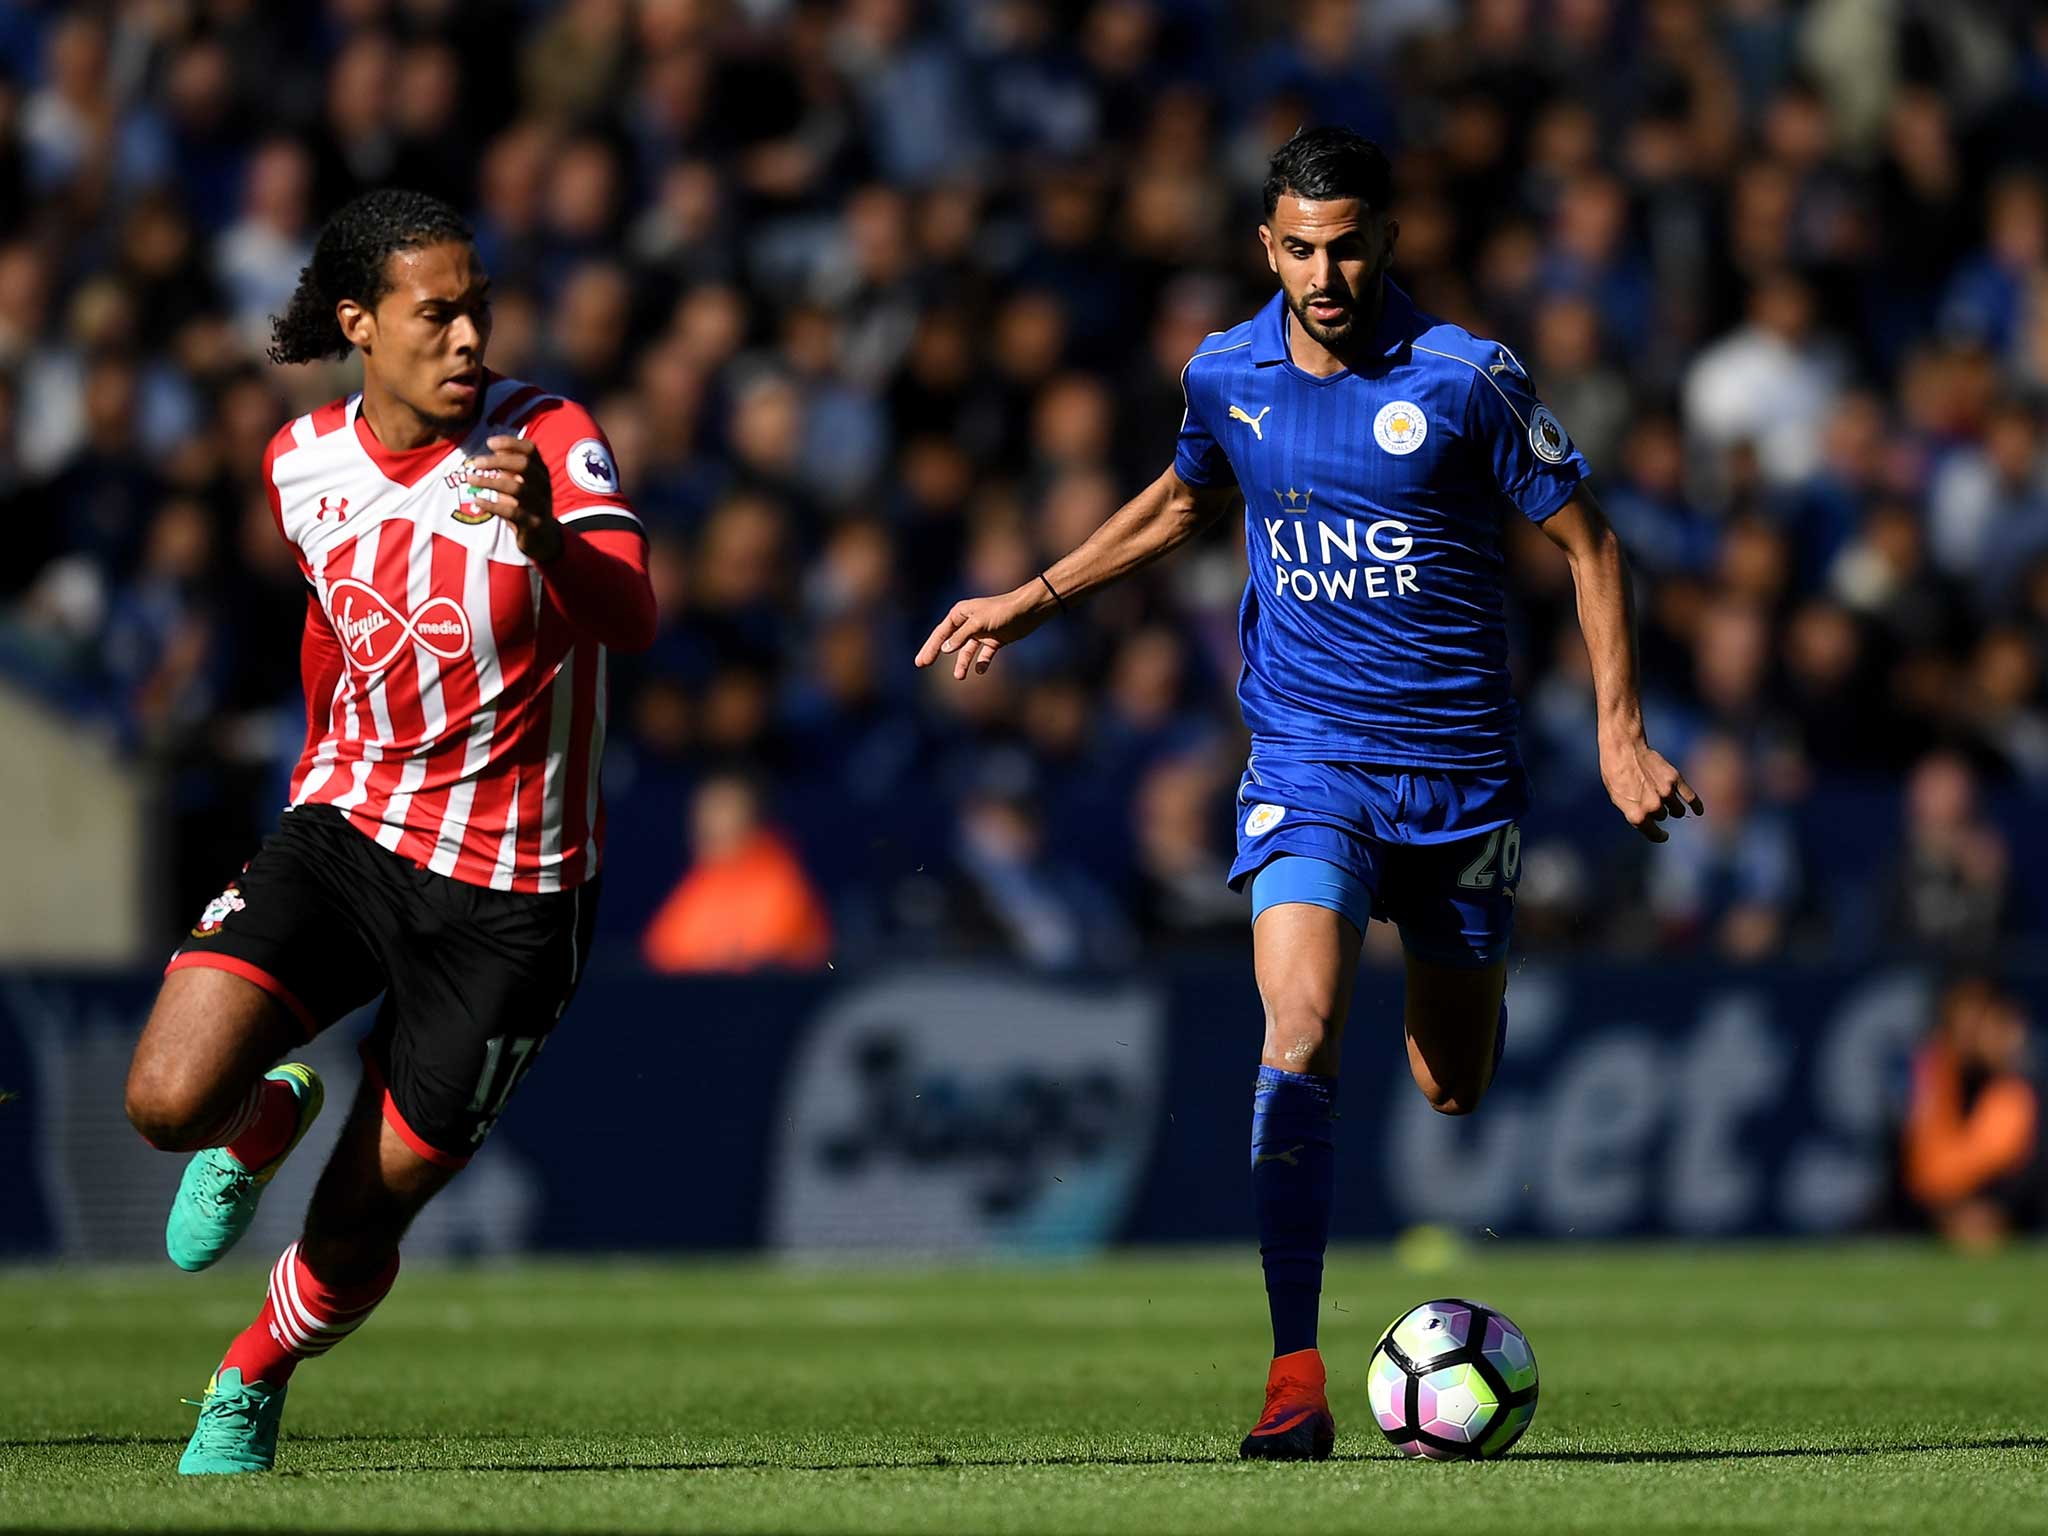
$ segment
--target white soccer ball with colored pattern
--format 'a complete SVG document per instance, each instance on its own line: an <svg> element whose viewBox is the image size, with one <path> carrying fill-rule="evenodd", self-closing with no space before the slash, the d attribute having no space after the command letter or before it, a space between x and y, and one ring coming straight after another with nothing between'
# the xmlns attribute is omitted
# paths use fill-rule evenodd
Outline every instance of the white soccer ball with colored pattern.
<svg viewBox="0 0 2048 1536"><path fill-rule="evenodd" d="M1422 1303L1397 1319L1376 1344L1368 1368L1368 1398L1376 1421L1394 1448L1404 1455L1443 1460L1493 1458L1516 1444L1534 1417L1538 1393L1536 1360L1525 1334L1502 1313L1469 1300L1443 1299Z"/></svg>

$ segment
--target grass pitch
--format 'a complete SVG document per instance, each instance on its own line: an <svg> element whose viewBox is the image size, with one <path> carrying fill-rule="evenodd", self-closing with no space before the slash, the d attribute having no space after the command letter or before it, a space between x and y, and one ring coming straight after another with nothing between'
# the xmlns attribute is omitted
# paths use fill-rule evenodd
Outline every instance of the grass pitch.
<svg viewBox="0 0 2048 1536"><path fill-rule="evenodd" d="M1336 1460L1315 1466L1245 1465L1234 1449L1259 1408L1267 1345L1256 1257L1172 1254L1073 1267L853 1273L728 1264L547 1266L411 1272L364 1331L294 1380L277 1476L184 1480L172 1472L213 1359L261 1299L263 1272L0 1271L0 1528L322 1532L579 1531L1431 1532L2015 1532L2048 1529L2048 1249L1971 1261L1920 1248L1528 1251L1489 1246L1422 1276L1362 1250L1332 1260L1322 1336L1340 1428ZM1502 1307L1528 1330L1540 1358L1543 1398L1533 1429L1505 1462L1477 1465L1414 1464L1392 1458L1363 1404L1365 1358L1386 1320L1418 1300L1459 1293Z"/></svg>

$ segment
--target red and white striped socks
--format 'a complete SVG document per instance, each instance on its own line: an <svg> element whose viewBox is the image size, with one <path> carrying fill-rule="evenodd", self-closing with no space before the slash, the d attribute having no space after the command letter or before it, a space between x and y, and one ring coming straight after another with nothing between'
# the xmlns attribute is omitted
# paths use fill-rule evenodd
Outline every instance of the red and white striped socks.
<svg viewBox="0 0 2048 1536"><path fill-rule="evenodd" d="M386 1265L373 1279L351 1286L331 1286L318 1279L300 1258L300 1245L295 1242L284 1251L271 1272L267 1298L255 1321L230 1346L220 1366L240 1368L244 1382L261 1381L274 1387L286 1381L301 1360L323 1354L359 1327L389 1291L400 1267L395 1249Z"/></svg>

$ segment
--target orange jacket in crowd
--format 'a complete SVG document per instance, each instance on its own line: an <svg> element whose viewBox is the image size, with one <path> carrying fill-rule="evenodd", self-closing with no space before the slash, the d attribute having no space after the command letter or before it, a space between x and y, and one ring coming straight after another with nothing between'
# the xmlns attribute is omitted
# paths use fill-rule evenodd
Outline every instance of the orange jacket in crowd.
<svg viewBox="0 0 2048 1536"><path fill-rule="evenodd" d="M665 973L745 971L762 968L815 969L825 964L832 936L825 906L789 845L769 831L756 832L727 856L691 867L658 911L643 936L643 954L650 967Z"/></svg>
<svg viewBox="0 0 2048 1536"><path fill-rule="evenodd" d="M1939 1042L1926 1046L1914 1061L1912 1097L1904 1132L1903 1156L1905 1185L1914 1199L1925 1206L1940 1207L1954 1204L2025 1168L2034 1151L2037 1116L2036 1095L2031 1085L2018 1074L2000 1075L1987 1083L1966 1112L1962 1106L1962 1074L1954 1053Z"/></svg>

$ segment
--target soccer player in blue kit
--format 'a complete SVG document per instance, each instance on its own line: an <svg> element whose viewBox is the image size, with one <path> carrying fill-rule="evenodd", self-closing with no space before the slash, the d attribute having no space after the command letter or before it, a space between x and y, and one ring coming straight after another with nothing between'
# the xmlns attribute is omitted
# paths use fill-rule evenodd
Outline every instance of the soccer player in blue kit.
<svg viewBox="0 0 2048 1536"><path fill-rule="evenodd" d="M987 671L998 652L1080 597L1170 552L1209 521L1243 506L1249 576L1240 611L1240 703L1253 743L1238 797L1238 853L1229 878L1252 893L1255 974L1266 1014L1262 1062L1253 1094L1252 1179L1274 1338L1265 1409L1240 1448L1245 1458L1324 1459L1335 1442L1316 1325L1334 1182L1332 1122L1341 1042L1366 924L1374 916L1397 924L1405 954L1405 1033L1411 1073L1430 1103L1445 1114L1469 1114L1487 1090L1506 1032L1505 970L1528 789L1517 751L1504 622L1503 518L1512 513L1536 522L1568 558L1595 685L1601 774L1614 805L1651 842L1667 840L1661 821L1705 810L1688 783L1645 739L1626 558L1583 480L1589 467L1509 349L1421 312L1386 275L1397 237L1388 161L1376 146L1346 129L1300 131L1271 158L1260 235L1281 290L1248 322L1206 339L1183 371L1186 410L1173 466L1073 551L1017 591L957 603L918 651L919 667L951 656L956 679Z"/></svg>

